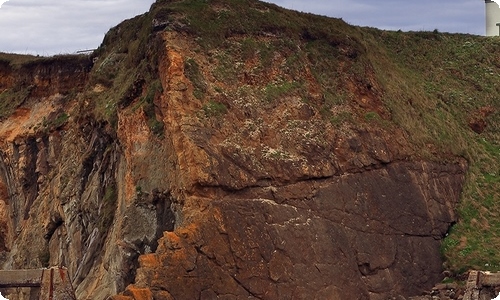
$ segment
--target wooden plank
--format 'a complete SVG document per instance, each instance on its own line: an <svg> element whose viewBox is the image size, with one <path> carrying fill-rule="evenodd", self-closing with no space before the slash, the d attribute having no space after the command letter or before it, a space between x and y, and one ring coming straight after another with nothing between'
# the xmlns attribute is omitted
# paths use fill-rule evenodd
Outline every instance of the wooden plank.
<svg viewBox="0 0 500 300"><path fill-rule="evenodd" d="M37 269L33 270L0 270L0 288L21 287L40 287L43 273L43 269Z"/></svg>

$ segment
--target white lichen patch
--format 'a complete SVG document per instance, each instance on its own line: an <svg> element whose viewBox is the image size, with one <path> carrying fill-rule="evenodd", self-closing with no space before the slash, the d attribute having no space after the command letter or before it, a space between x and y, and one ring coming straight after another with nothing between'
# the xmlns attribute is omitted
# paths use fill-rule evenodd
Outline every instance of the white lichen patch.
<svg viewBox="0 0 500 300"><path fill-rule="evenodd" d="M272 160L297 161L296 162L303 160L301 158L286 151L280 147L276 148L273 148L268 146L264 146L261 151L262 158Z"/></svg>
<svg viewBox="0 0 500 300"><path fill-rule="evenodd" d="M325 130L324 125L316 124L316 122L296 120L290 120L284 128L280 129L279 133L283 140L288 142L292 144L297 144L308 145L313 144L317 145L326 146L327 144L327 139L325 136Z"/></svg>
<svg viewBox="0 0 500 300"><path fill-rule="evenodd" d="M256 201L273 206L278 206L287 208L291 209L296 212L298 212L298 208L294 206L288 204L278 203L274 201L273 200L260 198L261 199L255 199L251 201ZM274 187L269 187L272 188L277 189Z"/></svg>

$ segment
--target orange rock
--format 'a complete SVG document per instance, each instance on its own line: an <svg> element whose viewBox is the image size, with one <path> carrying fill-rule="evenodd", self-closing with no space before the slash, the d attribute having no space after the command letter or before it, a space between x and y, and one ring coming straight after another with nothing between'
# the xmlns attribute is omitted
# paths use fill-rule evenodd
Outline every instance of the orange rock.
<svg viewBox="0 0 500 300"><path fill-rule="evenodd" d="M149 268L153 268L157 266L158 266L158 258L156 254L144 254L146 255L141 255L139 258L139 263L141 267Z"/></svg>
<svg viewBox="0 0 500 300"><path fill-rule="evenodd" d="M150 289L146 288L138 288L132 285L127 287L127 289L124 294L126 295L124 296L129 296L133 297L130 299L139 300L151 300L153 299L153 295Z"/></svg>
<svg viewBox="0 0 500 300"><path fill-rule="evenodd" d="M133 298L129 296L120 295L116 295L109 298L112 300L133 300Z"/></svg>

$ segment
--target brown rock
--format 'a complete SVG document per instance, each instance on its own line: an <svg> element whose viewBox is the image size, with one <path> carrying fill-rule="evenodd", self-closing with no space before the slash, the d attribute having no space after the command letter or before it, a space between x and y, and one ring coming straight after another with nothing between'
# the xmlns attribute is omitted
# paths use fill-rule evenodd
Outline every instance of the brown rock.
<svg viewBox="0 0 500 300"><path fill-rule="evenodd" d="M158 265L142 263L138 271L137 284L168 291L175 299L189 299L199 294L251 296L264 299L278 299L309 296L321 300L325 295L348 296L357 299L374 299L375 295L381 299L395 293L406 295L419 294L432 287L432 283L439 280L441 273L438 238L446 233L448 225L455 217L450 205L458 199L462 174L460 167L448 168L449 176L433 178L432 174L442 174L442 166L429 164L394 163L382 169L323 182L312 199L293 200L279 204L273 200L257 199L228 199L211 202L210 208L188 228L165 234L156 253ZM428 201L426 193L431 193L443 201ZM431 188L436 186L447 187L442 190ZM440 180L440 185L432 184ZM371 221L365 222L367 215Z"/></svg>
<svg viewBox="0 0 500 300"><path fill-rule="evenodd" d="M149 289L145 288L137 288L133 286L129 286L128 288L127 286L127 292L126 290L125 295L129 294L134 300L152 300L153 298L153 294Z"/></svg>
<svg viewBox="0 0 500 300"><path fill-rule="evenodd" d="M490 106L484 106L486 107L482 107L477 111L473 113L468 123L470 128L475 132L479 134L480 134L486 129L487 125L487 117L496 111L496 109Z"/></svg>

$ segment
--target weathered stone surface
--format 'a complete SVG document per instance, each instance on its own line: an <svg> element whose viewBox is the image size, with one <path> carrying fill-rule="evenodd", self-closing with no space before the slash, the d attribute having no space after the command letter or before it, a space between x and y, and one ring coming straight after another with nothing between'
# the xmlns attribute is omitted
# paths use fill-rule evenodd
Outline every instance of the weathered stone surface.
<svg viewBox="0 0 500 300"><path fill-rule="evenodd" d="M4 209L1 213L9 217L0 220L4 222L4 246L8 251L3 252L2 261L4 269L35 268L58 265L68 266L78 298L104 299L124 289L134 278L138 255L155 251L158 237L166 230L173 230L175 216L171 210L171 196L152 180L144 184L134 176L150 177L148 168L141 169L134 166L144 164L145 158L139 155L132 157L122 151L115 137L110 134L103 124L89 119L66 129L38 137L23 137L24 131L15 140L5 139L2 144L0 166L0 185L7 187L0 200ZM127 175L133 179L133 187L127 184ZM135 191L138 185L143 187L140 194Z"/></svg>
<svg viewBox="0 0 500 300"><path fill-rule="evenodd" d="M425 163L416 164L403 162L390 164L386 168L324 181L317 184L317 189L312 195L296 194L294 199L223 199L210 202L202 216L190 225L164 235L156 253L141 260L135 285L169 292L176 299L203 299L204 295L231 295L242 298L251 297L262 299L319 299L352 297L356 299L385 299L392 295L413 295L422 293L440 279L442 270L439 256L429 253L439 253L439 241L455 217L451 207L458 198L448 198L449 195L458 195L463 174L460 166L448 167ZM427 194L440 195L439 198L427 198ZM446 183L436 187L437 181ZM288 189L284 186L277 191Z"/></svg>
<svg viewBox="0 0 500 300"><path fill-rule="evenodd" d="M0 262L3 269L36 268L46 265L67 265L78 299L105 299L121 292L112 299L395 299L422 294L441 279L440 241L456 218L455 205L459 199L467 165L462 159L450 156L447 163L430 162L419 156L404 130L392 125L348 123L335 126L321 114L322 94L309 62L294 74L283 69L287 53L275 53L265 74L235 76L233 84L219 83L211 67L218 63L217 58L201 55L193 38L174 30L151 33L160 44L147 64L161 88L148 100L153 108L148 113L142 105L149 88L141 77L132 79L129 93L108 103L112 108L117 102L116 118L106 123L96 115L104 98L118 96L104 86L88 81L88 74L72 65L31 66L38 78L26 73L25 81L36 82L36 88L28 102L0 124ZM375 112L384 120L390 120L390 112L384 108L379 85L372 67L366 64L366 84L358 85L346 79L352 101L342 108L350 112L358 110L361 120L367 111ZM267 104L253 95L241 95L240 87L262 91L269 82L295 81L298 76L304 77L304 85L311 96L306 102L296 95L285 95ZM206 99L200 100L193 95L195 88L185 69L189 60L197 61L203 77L219 85L206 86ZM7 88L18 80L11 67L0 68L0 88ZM212 99L222 102L227 110L222 117L203 114ZM43 120L53 120L62 113L67 113L67 123L45 128ZM118 64L125 54L108 53L109 57L98 58L96 69L115 58ZM151 127L151 114L164 126L155 134ZM78 85L67 81L71 72L77 72ZM71 99L59 95L71 91L78 95ZM252 65L252 61L237 61L242 66ZM51 75L58 84L48 87Z"/></svg>
<svg viewBox="0 0 500 300"><path fill-rule="evenodd" d="M468 277L465 284L449 283L440 283L435 285L430 292L423 296L408 297L409 300L432 300L436 299L443 300L490 300L496 298L500 292L500 274L496 273L484 272L472 270L468 272Z"/></svg>

